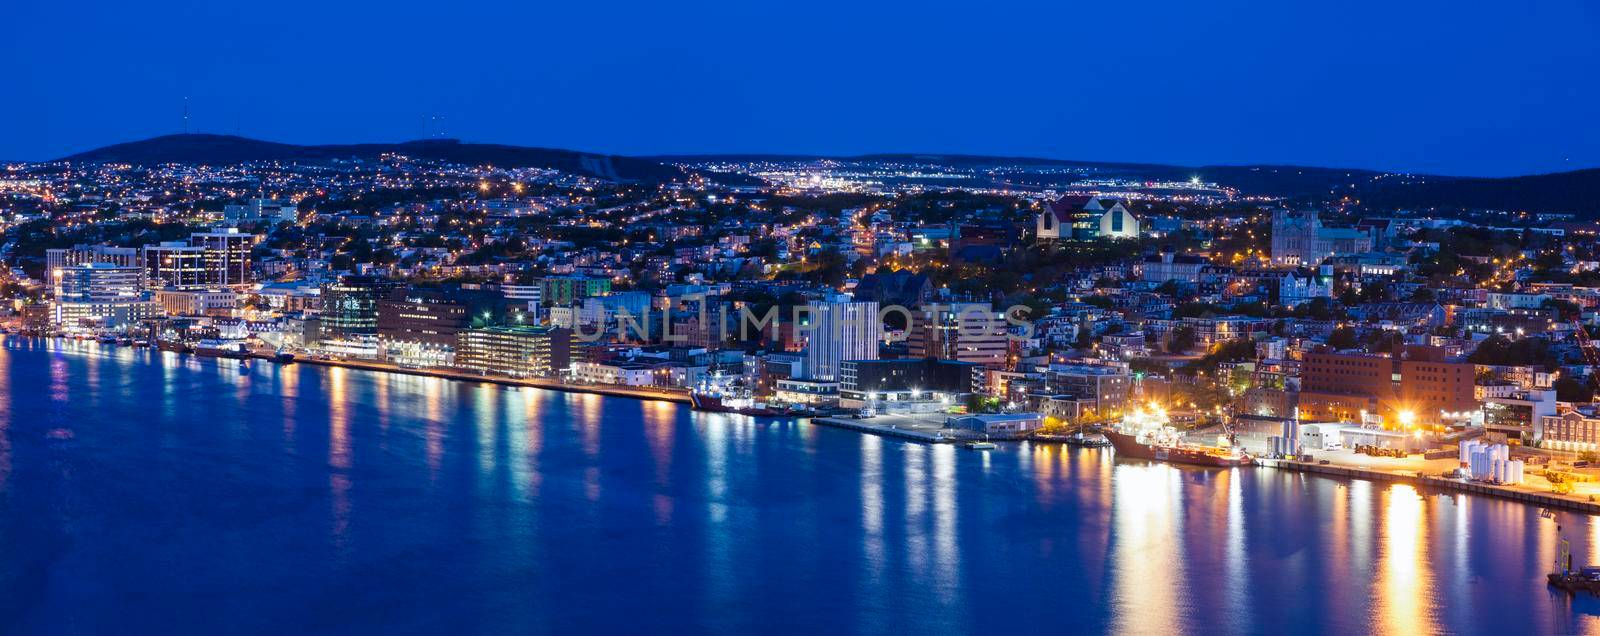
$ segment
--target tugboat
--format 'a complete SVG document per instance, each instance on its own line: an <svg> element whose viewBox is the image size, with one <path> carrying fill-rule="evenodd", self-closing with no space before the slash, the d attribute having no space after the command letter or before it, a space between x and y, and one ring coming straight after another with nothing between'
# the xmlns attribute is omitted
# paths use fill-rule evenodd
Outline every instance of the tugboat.
<svg viewBox="0 0 1600 636"><path fill-rule="evenodd" d="M1139 407L1125 417L1120 429L1108 428L1101 433L1114 449L1116 459L1135 459L1181 463L1218 467L1248 466L1252 463L1251 458L1235 448L1196 445L1183 443L1179 434L1173 427L1167 425L1168 420L1164 411L1154 407L1148 410Z"/></svg>

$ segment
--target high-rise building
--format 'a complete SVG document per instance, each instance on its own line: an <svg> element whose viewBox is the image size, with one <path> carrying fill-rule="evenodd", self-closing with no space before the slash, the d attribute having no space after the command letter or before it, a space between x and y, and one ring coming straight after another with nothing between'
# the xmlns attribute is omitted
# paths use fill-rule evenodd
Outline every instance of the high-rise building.
<svg viewBox="0 0 1600 636"><path fill-rule="evenodd" d="M235 228L227 228L209 232L195 233L190 236L190 245L203 248L207 280L205 284L226 286L243 285L252 282L251 254L257 239L255 235L241 232Z"/></svg>
<svg viewBox="0 0 1600 636"><path fill-rule="evenodd" d="M102 245L79 244L69 248L52 248L46 250L46 282L54 284L57 271L64 267L92 263L101 263L122 266L133 266L139 263L139 249Z"/></svg>
<svg viewBox="0 0 1600 636"><path fill-rule="evenodd" d="M917 312L908 326L907 347L911 357L961 361L993 367L1005 364L1009 348L1009 340L1006 322L1003 315L994 311L990 303L927 304Z"/></svg>
<svg viewBox="0 0 1600 636"><path fill-rule="evenodd" d="M400 282L377 276L343 276L338 282L325 284L322 288L322 329L326 338L375 338L378 332L379 302L393 296L400 286Z"/></svg>
<svg viewBox="0 0 1600 636"><path fill-rule="evenodd" d="M140 251L140 264L143 268L146 287L157 288L195 289L207 287L213 278L208 271L205 248L180 241L174 241L144 246Z"/></svg>
<svg viewBox="0 0 1600 636"><path fill-rule="evenodd" d="M884 335L877 302L854 302L849 295L835 295L824 301L809 303L800 325L801 333L806 340L807 361L806 374L812 380L837 381L841 362L845 360L876 360L879 356L879 346Z"/></svg>
<svg viewBox="0 0 1600 636"><path fill-rule="evenodd" d="M56 270L54 277L53 323L69 333L86 333L100 331L125 331L142 320L157 317L159 310L142 288L142 271L139 267L97 263L64 266Z"/></svg>

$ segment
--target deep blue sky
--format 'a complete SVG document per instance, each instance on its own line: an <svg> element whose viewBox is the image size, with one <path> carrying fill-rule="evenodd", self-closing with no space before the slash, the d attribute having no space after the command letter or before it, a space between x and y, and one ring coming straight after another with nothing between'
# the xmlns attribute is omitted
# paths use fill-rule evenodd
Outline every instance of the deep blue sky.
<svg viewBox="0 0 1600 636"><path fill-rule="evenodd" d="M397 141L422 137L426 116L443 116L446 135L469 140L637 154L712 152L852 153L902 151L978 153L1177 163L1282 163L1501 176L1600 166L1600 4L1590 0L1479 1L1105 0L1098 2L764 1L380 2L137 2L9 0L0 24L0 158L40 160L111 143L180 131L184 96L190 97L191 129L298 143Z"/></svg>

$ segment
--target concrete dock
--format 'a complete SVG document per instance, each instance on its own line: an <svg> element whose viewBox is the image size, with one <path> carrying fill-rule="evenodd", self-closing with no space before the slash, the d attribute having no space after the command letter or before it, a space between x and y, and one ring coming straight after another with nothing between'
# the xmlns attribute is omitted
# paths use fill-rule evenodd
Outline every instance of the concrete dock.
<svg viewBox="0 0 1600 636"><path fill-rule="evenodd" d="M809 421L815 424L884 436L895 437L928 443L951 443L982 438L973 432L944 428L942 419L927 419L902 416L885 416L861 419L835 417L813 418Z"/></svg>
<svg viewBox="0 0 1600 636"><path fill-rule="evenodd" d="M424 369L377 362L307 358L296 357L294 363L384 372L471 382L483 382L506 386L526 387L566 392L589 393L606 396L667 401L685 404L690 402L687 391L675 389L605 385L573 384L545 378L515 378L444 369ZM256 354L251 357L272 360L270 355Z"/></svg>
<svg viewBox="0 0 1600 636"><path fill-rule="evenodd" d="M1536 492L1525 488L1497 485L1458 479L1364 469L1332 464L1324 464L1278 459L1256 459L1257 466L1343 478L1407 484L1426 489L1446 490L1508 499L1547 508L1568 510L1588 514L1600 515L1600 504L1585 497Z"/></svg>

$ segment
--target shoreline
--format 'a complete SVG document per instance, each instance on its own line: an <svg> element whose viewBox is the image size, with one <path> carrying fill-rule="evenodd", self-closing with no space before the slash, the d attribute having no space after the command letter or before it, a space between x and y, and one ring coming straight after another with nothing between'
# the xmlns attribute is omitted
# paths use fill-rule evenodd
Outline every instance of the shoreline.
<svg viewBox="0 0 1600 636"><path fill-rule="evenodd" d="M588 393L611 397L666 401L683 404L691 403L687 391L662 388L572 384L544 378L517 378L476 374L471 372L440 369L406 367L380 362L324 359L297 356L288 362L279 361L274 354L250 351L240 356L202 356L194 353L164 350L154 346L140 346L117 344L111 347L144 350L156 353L167 352L204 359L231 360L261 360L282 366L289 364L307 364L325 367L334 367L472 382L485 382L497 385L544 389L572 393ZM54 336L35 336L7 334L11 337L66 343L90 343L100 347L107 345L95 341Z"/></svg>
<svg viewBox="0 0 1600 636"><path fill-rule="evenodd" d="M1424 489L1446 490L1460 493L1500 498L1545 508L1557 508L1590 515L1600 515L1600 504L1584 498L1537 492L1531 490L1417 474L1409 474L1335 465L1326 465L1282 459L1257 459L1255 466L1310 474L1330 478L1357 479L1380 482L1401 483Z"/></svg>
<svg viewBox="0 0 1600 636"><path fill-rule="evenodd" d="M1257 459L1254 467L1293 471L1334 479L1361 479L1371 481L1408 484L1422 488L1501 498L1546 508L1557 508L1573 512L1600 516L1600 503L1583 498L1446 478L1329 464L1325 465L1282 459ZM547 379L478 375L468 372L404 367L378 362L301 358L285 363L268 354L250 352L243 360L262 360L276 364L308 364L323 367L394 373L467 382L484 382L504 386L535 388L563 392L690 404L687 392L667 389L597 385L575 385ZM951 444L962 440L952 436L935 435L929 432L830 417L803 417L811 423L837 429L928 444ZM155 352L162 351L153 347L145 348ZM46 340L72 340L46 337ZM1037 441L1033 440L1001 440L1006 441Z"/></svg>
<svg viewBox="0 0 1600 636"><path fill-rule="evenodd" d="M480 375L469 372L403 367L386 363L375 362L305 358L296 357L290 364L309 364L318 366L346 368L470 382L485 382L499 385L543 389L562 392L595 394L610 397L619 397L643 400L667 401L682 404L690 404L688 392L669 389L604 385L587 385L571 384L549 379ZM280 364L286 364L267 355L251 353L249 359L258 359Z"/></svg>

